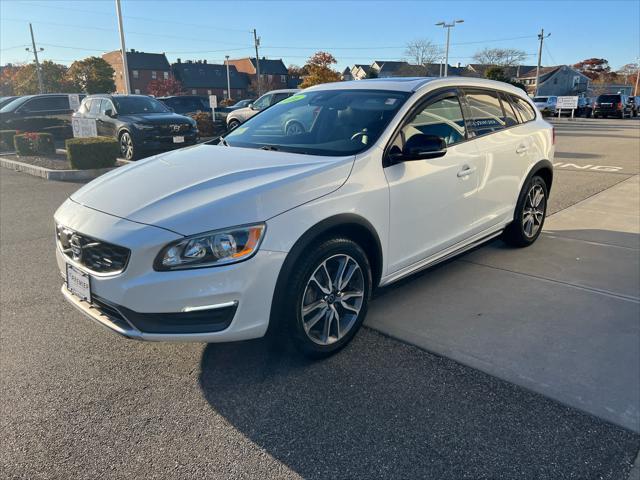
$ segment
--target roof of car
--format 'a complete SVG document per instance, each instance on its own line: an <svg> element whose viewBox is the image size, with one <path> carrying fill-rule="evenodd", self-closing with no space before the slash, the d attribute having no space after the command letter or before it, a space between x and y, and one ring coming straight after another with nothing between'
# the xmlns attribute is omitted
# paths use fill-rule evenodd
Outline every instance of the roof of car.
<svg viewBox="0 0 640 480"><path fill-rule="evenodd" d="M480 78L455 76L448 77L412 77L390 78L381 78L336 82L318 85L305 90L364 89L414 92L428 85L435 87L444 87L448 86L457 87L477 87L494 88L515 93L521 96L526 96L526 93L521 89L512 85L502 82Z"/></svg>
<svg viewBox="0 0 640 480"><path fill-rule="evenodd" d="M276 90L271 90L267 92L265 92L265 94L284 93L292 93L300 91L300 89L278 89Z"/></svg>

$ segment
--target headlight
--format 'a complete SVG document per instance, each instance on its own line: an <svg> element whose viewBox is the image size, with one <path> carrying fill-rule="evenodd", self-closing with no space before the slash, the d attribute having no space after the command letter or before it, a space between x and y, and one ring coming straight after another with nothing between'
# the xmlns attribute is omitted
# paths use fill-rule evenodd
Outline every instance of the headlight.
<svg viewBox="0 0 640 480"><path fill-rule="evenodd" d="M198 234L170 243L161 250L154 263L154 269L158 271L176 270L226 265L246 260L256 253L262 240L266 227L263 223L254 225L237 227Z"/></svg>
<svg viewBox="0 0 640 480"><path fill-rule="evenodd" d="M134 127L140 130L150 130L155 128L155 126L141 123L133 123Z"/></svg>

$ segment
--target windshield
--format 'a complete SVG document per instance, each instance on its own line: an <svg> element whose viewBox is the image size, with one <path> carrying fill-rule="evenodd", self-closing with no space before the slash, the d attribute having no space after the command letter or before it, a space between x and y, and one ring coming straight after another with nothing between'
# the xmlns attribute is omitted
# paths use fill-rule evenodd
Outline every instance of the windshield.
<svg viewBox="0 0 640 480"><path fill-rule="evenodd" d="M164 104L150 97L140 96L125 96L121 97L115 97L113 98L118 114L122 115L133 114L156 113L169 113L170 111Z"/></svg>
<svg viewBox="0 0 640 480"><path fill-rule="evenodd" d="M600 95L597 100L598 102L602 102L607 103L607 102L611 103L620 102L620 96L618 95Z"/></svg>
<svg viewBox="0 0 640 480"><path fill-rule="evenodd" d="M18 97L14 99L5 105L0 109L0 113L10 112L13 111L28 100L34 96L29 95L29 96Z"/></svg>
<svg viewBox="0 0 640 480"><path fill-rule="evenodd" d="M326 90L299 93L284 100L265 110L228 134L224 140L227 145L251 148L260 148L309 154L334 156L351 155L361 152L374 143L408 97L410 93L390 91L360 90Z"/></svg>
<svg viewBox="0 0 640 480"><path fill-rule="evenodd" d="M546 103L549 99L549 97L534 97L533 100L536 103Z"/></svg>

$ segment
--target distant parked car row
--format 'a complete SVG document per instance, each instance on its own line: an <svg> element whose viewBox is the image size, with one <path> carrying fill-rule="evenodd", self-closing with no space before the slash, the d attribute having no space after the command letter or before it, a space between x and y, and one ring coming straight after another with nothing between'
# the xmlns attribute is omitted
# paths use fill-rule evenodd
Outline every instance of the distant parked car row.
<svg viewBox="0 0 640 480"><path fill-rule="evenodd" d="M621 94L604 94L594 98L584 97L578 98L578 107L574 113L574 116L580 116L597 118L604 117L630 118L638 116L638 108L640 104L640 97ZM534 103L543 115L550 116L558 114L557 105L558 96L538 96L533 98ZM566 110L560 111L566 115L571 115L571 110Z"/></svg>

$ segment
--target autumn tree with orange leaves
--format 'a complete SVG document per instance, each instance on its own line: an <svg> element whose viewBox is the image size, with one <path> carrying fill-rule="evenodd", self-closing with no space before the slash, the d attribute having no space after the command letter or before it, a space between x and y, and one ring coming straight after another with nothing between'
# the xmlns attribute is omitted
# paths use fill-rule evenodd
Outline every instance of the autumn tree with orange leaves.
<svg viewBox="0 0 640 480"><path fill-rule="evenodd" d="M338 62L337 61L334 56L327 52L319 51L309 58L304 67L306 74L300 87L305 88L320 84L339 81L341 75L330 67Z"/></svg>

